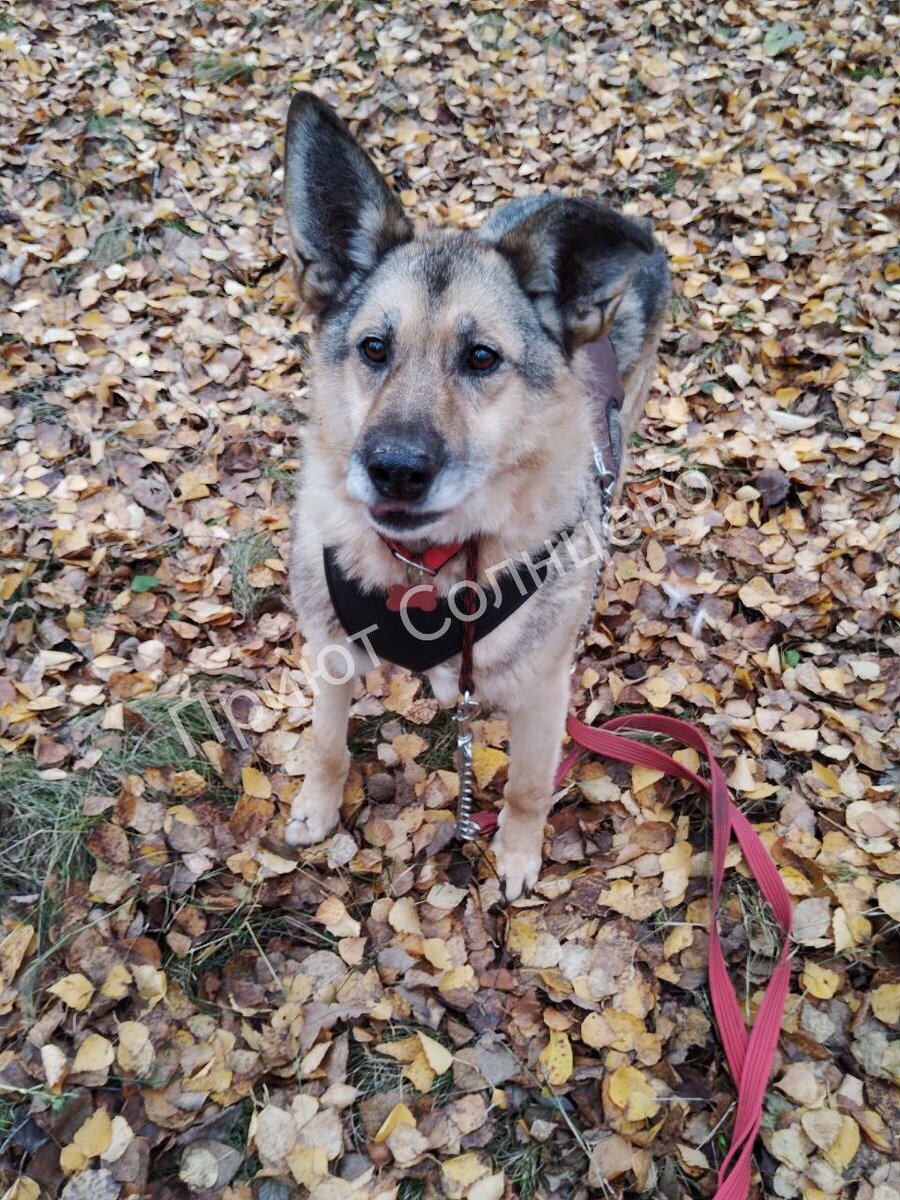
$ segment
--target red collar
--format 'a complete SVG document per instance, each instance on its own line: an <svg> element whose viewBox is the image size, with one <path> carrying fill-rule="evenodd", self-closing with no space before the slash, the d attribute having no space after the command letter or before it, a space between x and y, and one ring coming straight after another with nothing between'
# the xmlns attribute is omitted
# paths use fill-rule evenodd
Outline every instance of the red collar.
<svg viewBox="0 0 900 1200"><path fill-rule="evenodd" d="M402 562L415 567L429 575L434 575L451 559L461 550L463 543L458 542L442 545L431 545L421 552L414 551L399 542L380 534L381 539L395 557Z"/></svg>

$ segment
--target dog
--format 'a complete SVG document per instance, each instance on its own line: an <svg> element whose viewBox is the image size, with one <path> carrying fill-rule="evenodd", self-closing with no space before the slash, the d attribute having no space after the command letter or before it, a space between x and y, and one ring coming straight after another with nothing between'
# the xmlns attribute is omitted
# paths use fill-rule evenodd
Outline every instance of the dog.
<svg viewBox="0 0 900 1200"><path fill-rule="evenodd" d="M564 532L582 561L592 558L588 522L602 503L592 456L592 399L587 346L608 335L625 389L618 421L625 439L641 416L671 291L665 254L646 226L588 197L552 194L515 199L491 213L476 231L436 229L416 233L398 200L336 113L318 97L303 91L290 103L285 146L285 206L300 296L313 318L309 372L312 408L294 517L289 575L292 601L312 659L333 663L314 695L309 766L284 832L289 845L318 844L336 827L350 763L346 732L356 676L372 668L372 646L349 635L337 612L335 579L372 607L373 624L398 585L424 594L421 607L447 599L466 576L465 554L453 553L433 576L418 573L427 547L462 547L477 539L480 567L511 563L524 551L541 550ZM551 563L539 588L473 646L477 701L509 715L510 762L493 852L509 901L536 885L568 707L571 660L593 596L595 570L557 570ZM436 699L451 705L459 694L459 654L425 669ZM414 628L422 615L411 610L403 615Z"/></svg>

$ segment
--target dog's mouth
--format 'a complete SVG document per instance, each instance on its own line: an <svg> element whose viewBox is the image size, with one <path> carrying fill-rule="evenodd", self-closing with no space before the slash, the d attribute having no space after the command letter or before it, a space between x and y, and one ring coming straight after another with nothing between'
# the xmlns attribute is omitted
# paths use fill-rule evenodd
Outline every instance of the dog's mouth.
<svg viewBox="0 0 900 1200"><path fill-rule="evenodd" d="M380 530L389 534L409 533L419 531L436 522L445 514L440 511L419 511L395 505L379 504L368 506L368 512L371 522Z"/></svg>

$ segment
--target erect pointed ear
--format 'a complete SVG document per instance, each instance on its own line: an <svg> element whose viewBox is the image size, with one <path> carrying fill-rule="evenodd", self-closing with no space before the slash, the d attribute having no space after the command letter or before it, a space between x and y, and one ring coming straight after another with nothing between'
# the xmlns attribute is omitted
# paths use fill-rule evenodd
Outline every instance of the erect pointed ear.
<svg viewBox="0 0 900 1200"><path fill-rule="evenodd" d="M646 226L590 199L574 197L539 197L513 201L490 217L479 233L509 260L523 288L537 306L543 324L561 341L568 352L608 330L631 280L645 258L658 248Z"/></svg>
<svg viewBox="0 0 900 1200"><path fill-rule="evenodd" d="M285 194L288 223L297 263L301 295L315 311L321 312L369 272L392 246L409 240L414 233L399 204L373 164L331 108L310 92L301 92L293 97L288 114L285 153Z"/></svg>

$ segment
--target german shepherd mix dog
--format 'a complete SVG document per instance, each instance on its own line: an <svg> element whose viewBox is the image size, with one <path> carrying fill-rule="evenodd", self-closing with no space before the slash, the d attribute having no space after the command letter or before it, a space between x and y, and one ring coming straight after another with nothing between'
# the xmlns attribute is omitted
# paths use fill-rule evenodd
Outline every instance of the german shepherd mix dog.
<svg viewBox="0 0 900 1200"><path fill-rule="evenodd" d="M290 845L309 845L323 840L337 824L350 762L346 731L356 675L341 668L351 653L358 673L373 669L364 640L349 640L334 603L333 575L372 600L373 626L392 588L421 581L413 563L429 548L450 547L451 556L431 580L440 599L465 576L466 555L452 552L477 535L482 568L508 563L531 551L538 562L565 530L582 559L596 558L585 521L595 519L602 500L592 457L592 400L585 344L609 334L624 386L621 435L626 438L641 414L670 293L665 255L646 227L589 198L551 195L514 200L491 214L476 232L439 229L417 234L377 169L333 111L315 96L301 92L291 102L286 135L286 207L301 296L315 316L311 363L313 408L295 517L290 578L293 601L314 662L332 646L344 647L315 694L308 770L285 832ZM486 707L505 709L509 717L510 765L493 853L509 900L536 883L568 706L570 663L594 590L594 569L549 570L539 589L473 647L477 699ZM459 654L425 671L440 703L451 704L458 696Z"/></svg>

